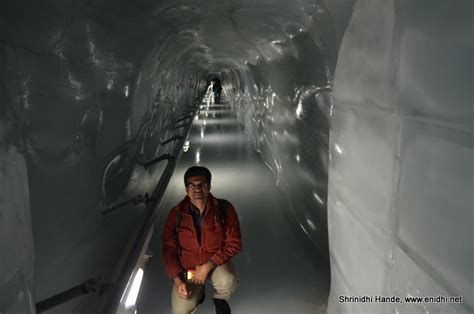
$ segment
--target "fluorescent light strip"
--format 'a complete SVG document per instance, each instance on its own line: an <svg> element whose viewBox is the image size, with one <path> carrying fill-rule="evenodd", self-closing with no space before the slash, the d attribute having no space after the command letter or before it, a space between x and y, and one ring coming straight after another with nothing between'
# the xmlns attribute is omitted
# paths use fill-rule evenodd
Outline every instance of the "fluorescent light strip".
<svg viewBox="0 0 474 314"><path fill-rule="evenodd" d="M136 273L134 277L132 285L128 293L125 303L125 308L129 308L135 305L138 295L141 284L143 278L144 272L142 268L139 268Z"/></svg>

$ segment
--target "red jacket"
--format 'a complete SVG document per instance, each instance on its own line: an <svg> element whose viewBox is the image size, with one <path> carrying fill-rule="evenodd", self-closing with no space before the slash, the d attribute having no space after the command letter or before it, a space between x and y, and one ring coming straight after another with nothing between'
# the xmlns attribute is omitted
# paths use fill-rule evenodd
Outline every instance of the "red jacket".
<svg viewBox="0 0 474 314"><path fill-rule="evenodd" d="M205 211L201 229L201 246L199 244L192 216L189 211L190 205L190 198L187 196L169 212L168 216L165 222L162 239L162 256L166 272L171 279L188 269L192 269L211 260L219 267L241 251L242 245L240 227L237 214L232 204L229 204L225 211L226 215L225 222L225 236L223 229L219 220L217 199L211 194L209 194L206 211ZM177 231L177 237L179 240L179 245L176 239L176 217L179 210L182 214L180 225Z"/></svg>

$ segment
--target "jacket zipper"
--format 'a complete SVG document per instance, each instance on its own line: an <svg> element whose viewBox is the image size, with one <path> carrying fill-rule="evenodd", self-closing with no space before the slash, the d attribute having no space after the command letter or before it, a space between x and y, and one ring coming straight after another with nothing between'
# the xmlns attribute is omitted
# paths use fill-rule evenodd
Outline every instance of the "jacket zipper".
<svg viewBox="0 0 474 314"><path fill-rule="evenodd" d="M201 226L200 241L198 241L199 247L199 263L201 264L203 263L202 258L202 250L203 234L203 230L206 228L202 227L205 225L205 219L208 214L209 210L206 209L206 211L203 217L202 218Z"/></svg>
<svg viewBox="0 0 474 314"><path fill-rule="evenodd" d="M200 228L201 230L200 234L199 249L199 263L202 264L202 248L203 232L203 228L205 216L203 216ZM207 212L206 213L207 215Z"/></svg>
<svg viewBox="0 0 474 314"><path fill-rule="evenodd" d="M201 248L201 245L199 245L199 263L202 264Z"/></svg>
<svg viewBox="0 0 474 314"><path fill-rule="evenodd" d="M195 226L194 223L193 217L191 215L191 220L193 221L192 226L196 235L196 241L198 242L199 252L199 263L201 263L202 256L201 255L202 249L201 245L202 241L202 235L203 231L202 224L201 225L201 230L200 239L198 239L197 235L197 231ZM203 218L204 220L204 217Z"/></svg>

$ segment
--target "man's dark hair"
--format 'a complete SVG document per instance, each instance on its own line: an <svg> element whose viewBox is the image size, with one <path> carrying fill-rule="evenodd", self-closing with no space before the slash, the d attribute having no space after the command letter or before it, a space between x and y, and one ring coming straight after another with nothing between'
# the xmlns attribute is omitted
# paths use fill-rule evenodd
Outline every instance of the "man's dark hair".
<svg viewBox="0 0 474 314"><path fill-rule="evenodd" d="M193 166L189 168L185 171L184 178L184 183L186 187L188 183L187 181L189 177L197 176L201 176L205 178L208 184L211 184L211 180L212 176L210 171L206 167L198 166Z"/></svg>

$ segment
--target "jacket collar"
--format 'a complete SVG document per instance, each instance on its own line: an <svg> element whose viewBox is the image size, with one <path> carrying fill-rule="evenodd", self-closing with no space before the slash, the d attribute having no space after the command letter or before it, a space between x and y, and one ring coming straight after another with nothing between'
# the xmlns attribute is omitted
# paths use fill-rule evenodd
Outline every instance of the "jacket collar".
<svg viewBox="0 0 474 314"><path fill-rule="evenodd" d="M182 201L176 206L178 210L186 214L190 213L189 212L189 209L191 205L190 198L186 195ZM214 210L214 208L217 208L217 200L210 192L209 194L207 204L206 212Z"/></svg>

